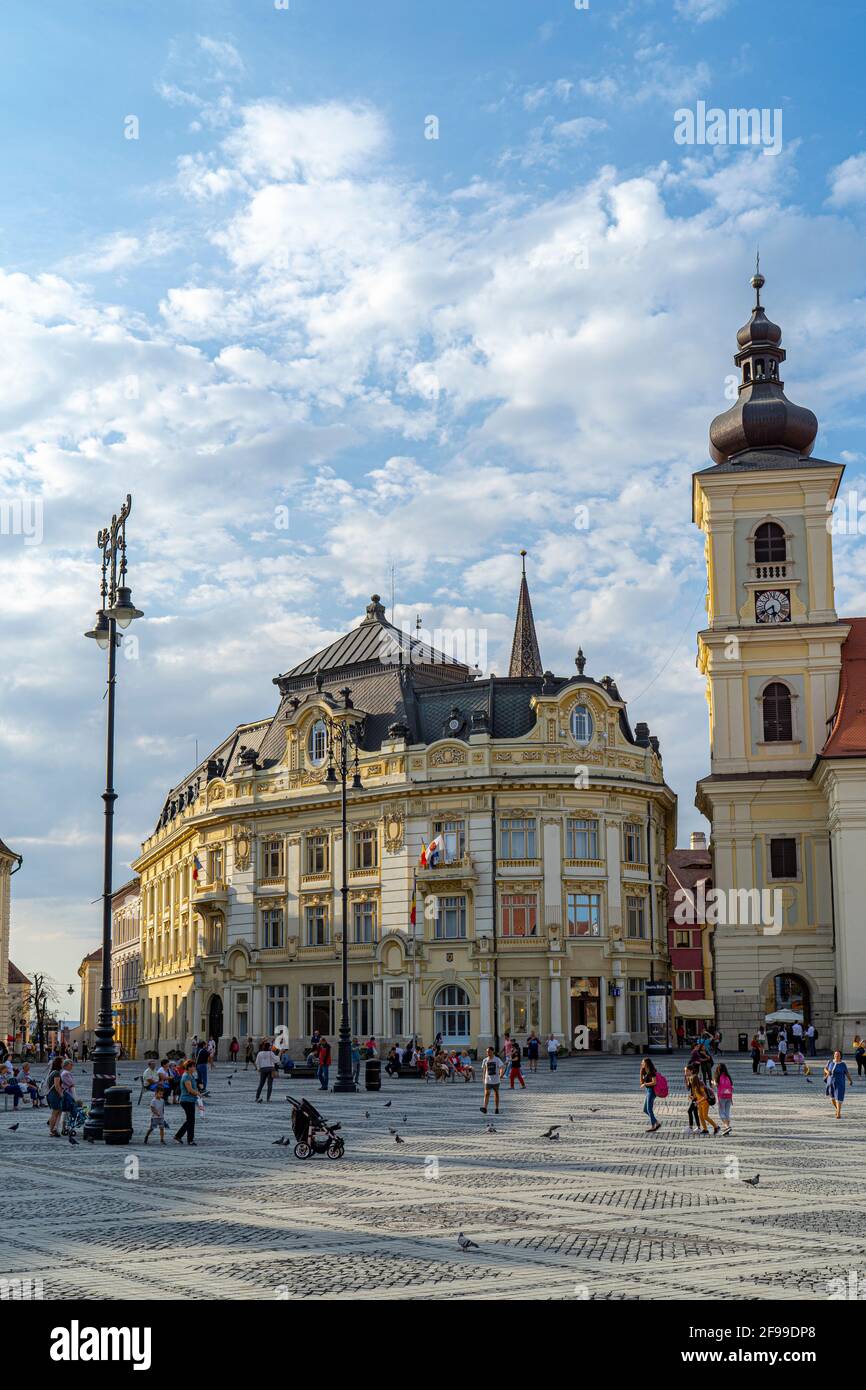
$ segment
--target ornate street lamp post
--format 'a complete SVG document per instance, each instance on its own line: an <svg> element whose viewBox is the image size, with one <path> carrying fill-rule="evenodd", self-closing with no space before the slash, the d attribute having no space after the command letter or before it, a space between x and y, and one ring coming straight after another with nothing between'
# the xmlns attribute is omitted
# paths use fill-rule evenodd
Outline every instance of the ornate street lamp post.
<svg viewBox="0 0 866 1390"><path fill-rule="evenodd" d="M91 1105L83 1136L90 1141L104 1139L104 1093L116 1078L116 1061L111 1003L111 958L113 821L116 793L113 786L116 665L116 650L122 640L116 628L126 628L135 619L144 615L133 605L131 591L126 582L126 522L131 510L131 496L127 495L119 514L113 515L110 526L99 531L97 541L101 554L100 608L97 612L94 628L84 635L95 640L100 648L108 650L106 762L106 787L103 797L105 810L103 894L102 971L98 1020L94 1031L96 1041L92 1054L93 1076Z"/></svg>
<svg viewBox="0 0 866 1390"><path fill-rule="evenodd" d="M342 987L341 1016L338 1039L338 1058L337 1079L332 1089L336 1092L356 1092L358 1088L353 1077L349 1012L348 967L348 917L347 786L350 775L352 790L363 790L359 768L357 729L346 712L353 710L350 687L339 692L343 697L343 713L325 718L328 740L328 768L325 784L333 789L339 782L341 791L342 865L341 899L342 921Z"/></svg>

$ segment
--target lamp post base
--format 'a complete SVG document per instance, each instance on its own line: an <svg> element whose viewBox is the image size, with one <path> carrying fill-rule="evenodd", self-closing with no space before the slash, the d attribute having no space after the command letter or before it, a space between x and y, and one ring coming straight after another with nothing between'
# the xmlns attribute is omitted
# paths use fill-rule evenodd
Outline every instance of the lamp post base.
<svg viewBox="0 0 866 1390"><path fill-rule="evenodd" d="M96 1044L91 1055L93 1067L93 1077L90 1109L82 1132L84 1139L91 1142L103 1140L105 1119L104 1108L104 1097L106 1089L116 1084L116 1054L114 1044L114 1028L109 1014L108 1020L101 1012L95 1031Z"/></svg>

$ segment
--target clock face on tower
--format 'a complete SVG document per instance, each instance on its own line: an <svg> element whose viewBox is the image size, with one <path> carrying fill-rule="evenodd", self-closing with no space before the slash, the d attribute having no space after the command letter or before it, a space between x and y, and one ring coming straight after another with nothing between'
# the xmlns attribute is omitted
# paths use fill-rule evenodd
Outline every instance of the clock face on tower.
<svg viewBox="0 0 866 1390"><path fill-rule="evenodd" d="M775 589L755 593L755 610L757 624L778 624L790 621L791 613L790 596L788 591Z"/></svg>

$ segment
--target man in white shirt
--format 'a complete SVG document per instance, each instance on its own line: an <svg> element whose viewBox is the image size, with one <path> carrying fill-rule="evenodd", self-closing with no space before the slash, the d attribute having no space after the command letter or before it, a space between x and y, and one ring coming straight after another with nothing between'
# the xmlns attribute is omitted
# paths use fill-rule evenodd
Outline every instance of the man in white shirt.
<svg viewBox="0 0 866 1390"><path fill-rule="evenodd" d="M270 1102L272 1091L274 1075L277 1059L271 1047L264 1043L255 1059L255 1066L259 1073L259 1081L255 1099L257 1103L261 1103L261 1091L267 1085L267 1101Z"/></svg>
<svg viewBox="0 0 866 1390"><path fill-rule="evenodd" d="M799 1020L793 1023L792 1034L794 1041L794 1046L796 1051L802 1051L803 1027Z"/></svg>
<svg viewBox="0 0 866 1390"><path fill-rule="evenodd" d="M816 1057L816 1029L811 1022L806 1029L806 1036L809 1056Z"/></svg>
<svg viewBox="0 0 866 1390"><path fill-rule="evenodd" d="M546 1045L548 1053L550 1070L553 1071L557 1070L557 1058L559 1049L559 1045L558 1041L554 1035L550 1034Z"/></svg>
<svg viewBox="0 0 866 1390"><path fill-rule="evenodd" d="M496 1056L493 1046L488 1046L481 1068L484 1090L484 1103L480 1108L483 1113L487 1113L489 1101L492 1094L494 1100L495 1114L499 1114L500 1085L504 1072L503 1062Z"/></svg>

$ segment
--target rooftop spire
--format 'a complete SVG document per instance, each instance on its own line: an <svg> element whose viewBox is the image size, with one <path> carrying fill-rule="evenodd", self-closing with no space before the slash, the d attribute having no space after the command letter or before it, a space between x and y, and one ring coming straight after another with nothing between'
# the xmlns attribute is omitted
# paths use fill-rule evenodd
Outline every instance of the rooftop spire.
<svg viewBox="0 0 866 1390"><path fill-rule="evenodd" d="M524 548L520 553L522 562L522 571L517 612L509 671L509 677L543 676L543 671L526 576L525 560L527 553Z"/></svg>
<svg viewBox="0 0 866 1390"><path fill-rule="evenodd" d="M710 427L710 454L717 465L751 451L781 451L801 457L809 457L819 426L813 412L789 401L784 393L780 370L787 354L781 345L782 329L767 317L759 296L766 279L760 271L760 257L757 253L755 273L749 281L757 296L749 321L737 333L738 350L733 362L742 371L737 400L731 408L715 418Z"/></svg>

